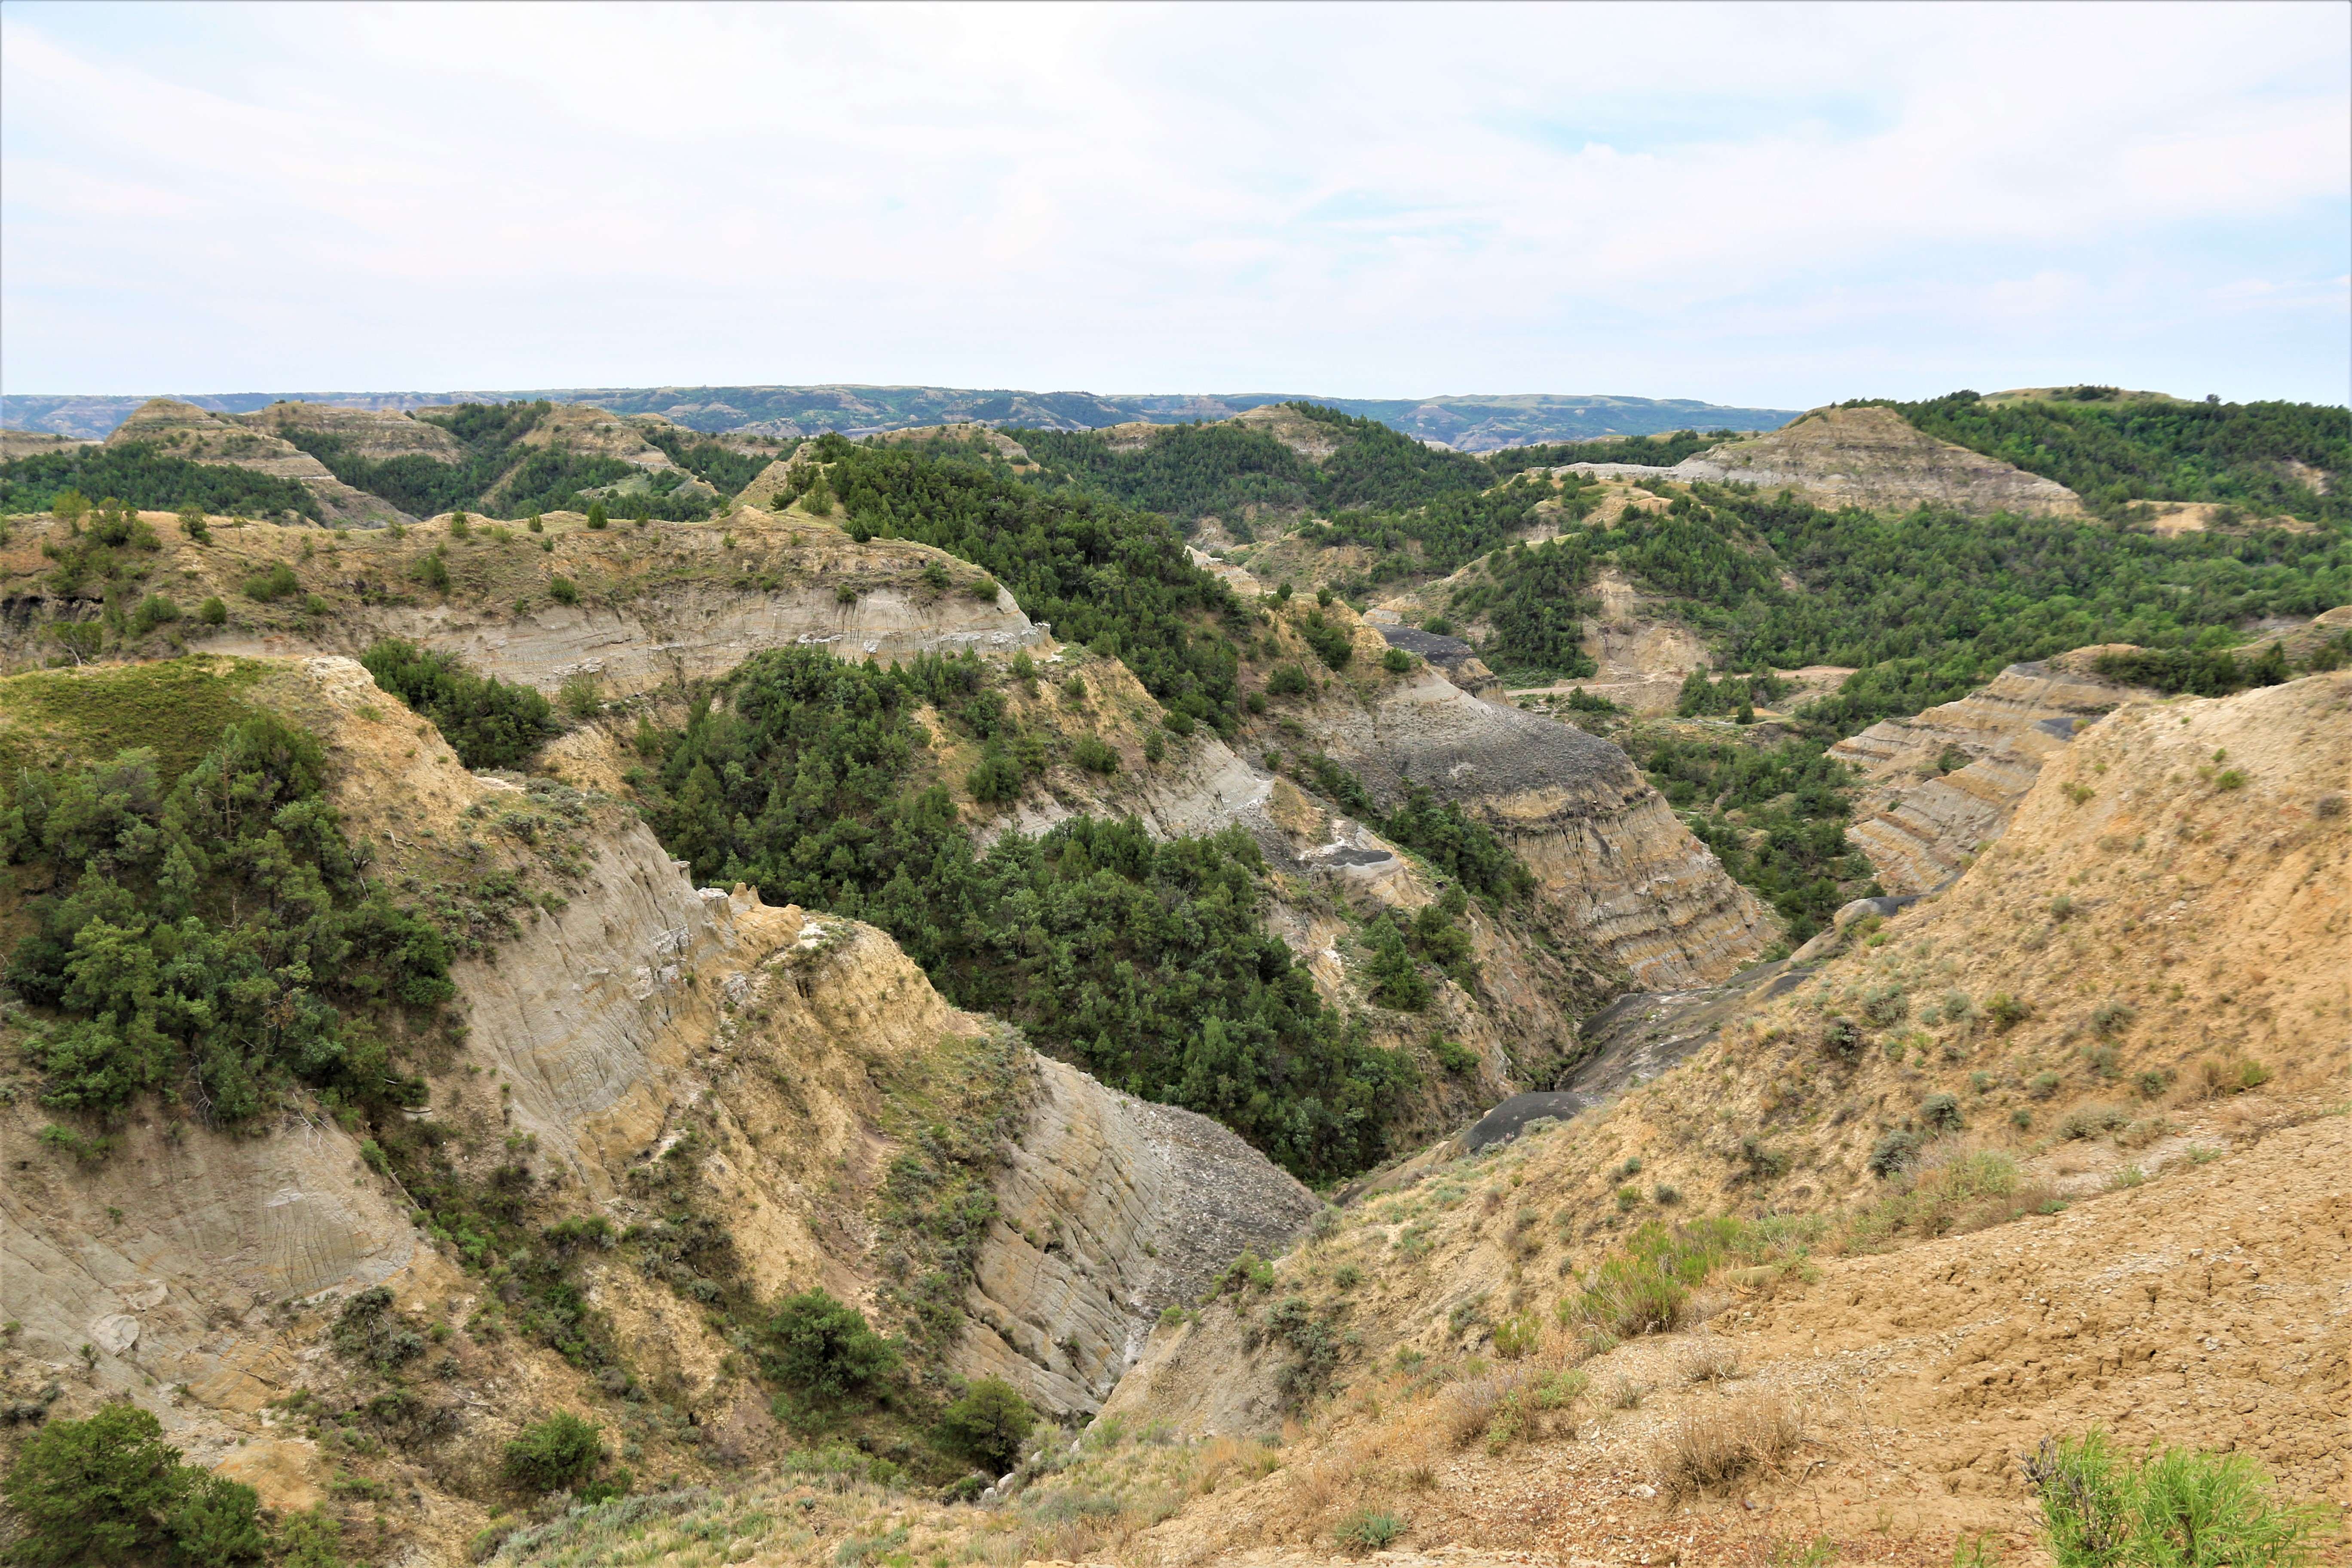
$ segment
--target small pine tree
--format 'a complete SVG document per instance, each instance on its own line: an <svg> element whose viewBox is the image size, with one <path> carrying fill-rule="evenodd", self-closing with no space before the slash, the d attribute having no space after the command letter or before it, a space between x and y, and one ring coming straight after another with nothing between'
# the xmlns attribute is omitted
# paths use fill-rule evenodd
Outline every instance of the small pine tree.
<svg viewBox="0 0 2352 1568"><path fill-rule="evenodd" d="M604 530L609 526L609 516L601 499L592 501L586 519L586 526L593 530Z"/></svg>
<svg viewBox="0 0 2352 1568"><path fill-rule="evenodd" d="M164 1521L190 1490L176 1451L163 1441L161 1426L154 1415L127 1403L108 1404L86 1420L48 1422L24 1445L1 1488L24 1532L11 1549L11 1561L35 1565L124 1563L161 1543Z"/></svg>
<svg viewBox="0 0 2352 1568"><path fill-rule="evenodd" d="M1402 934L1392 921L1382 918L1372 922L1366 930L1366 939L1371 952L1367 972L1371 983L1371 998L1380 1005L1400 1010L1416 1012L1424 1009L1429 999L1429 987L1419 973Z"/></svg>
<svg viewBox="0 0 2352 1568"><path fill-rule="evenodd" d="M1035 1415L1025 1400L1010 1384L997 1378L983 1378L973 1383L966 1393L946 1408L938 1427L941 1446L995 1474L1009 1468L1018 1460L1022 1446L1035 1425Z"/></svg>
<svg viewBox="0 0 2352 1568"><path fill-rule="evenodd" d="M863 1392L898 1370L898 1357L892 1346L874 1332L862 1314L819 1289L795 1295L780 1303L765 1330L770 1348L761 1354L762 1366L769 1375L819 1403L829 1403Z"/></svg>

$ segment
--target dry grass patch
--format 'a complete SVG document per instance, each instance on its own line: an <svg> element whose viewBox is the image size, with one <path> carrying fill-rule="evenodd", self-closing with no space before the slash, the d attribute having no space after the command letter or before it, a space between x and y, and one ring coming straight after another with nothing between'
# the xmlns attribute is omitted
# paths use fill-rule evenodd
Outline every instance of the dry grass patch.
<svg viewBox="0 0 2352 1568"><path fill-rule="evenodd" d="M1465 1448L1482 1444L1489 1453L1500 1453L1514 1446L1551 1436L1570 1419L1568 1413L1589 1391L1589 1377L1581 1371L1555 1361L1540 1363L1507 1366L1465 1380L1449 1389L1442 1426L1454 1448Z"/></svg>
<svg viewBox="0 0 2352 1568"><path fill-rule="evenodd" d="M1755 1394L1721 1407L1687 1413L1677 1419L1659 1440L1653 1456L1656 1483L1668 1502L1676 1502L1754 1472L1778 1470L1804 1437L1803 1423L1797 1408L1780 1395Z"/></svg>
<svg viewBox="0 0 2352 1568"><path fill-rule="evenodd" d="M1709 1335L1702 1335L1685 1350L1679 1363L1684 1381L1693 1384L1727 1382L1739 1376L1739 1357L1737 1348Z"/></svg>

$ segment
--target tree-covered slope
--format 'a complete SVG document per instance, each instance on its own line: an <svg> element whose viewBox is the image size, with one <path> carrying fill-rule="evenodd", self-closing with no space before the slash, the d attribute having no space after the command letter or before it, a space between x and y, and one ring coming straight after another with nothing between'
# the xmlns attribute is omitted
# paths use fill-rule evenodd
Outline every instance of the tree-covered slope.
<svg viewBox="0 0 2352 1568"><path fill-rule="evenodd" d="M697 478L725 495L739 489L766 463L707 440L688 440L683 432L652 428L637 432L646 446L661 448L677 466L651 473L617 456L572 447L561 437L529 439L552 424L555 405L542 398L531 403L467 404L425 412L416 417L446 430L463 445L463 458L452 463L416 452L375 458L333 431L289 426L280 430L283 437L319 459L341 480L421 517L469 508L513 517L558 509L586 510L590 493L644 477L642 490L625 503L632 514L677 521L700 519L711 510L710 491L689 485Z"/></svg>
<svg viewBox="0 0 2352 1568"><path fill-rule="evenodd" d="M2232 404L2131 397L2109 388L2081 387L2058 396L1993 400L1967 390L1921 403L1885 402L1925 432L2067 485L2095 509L2111 514L2136 500L2215 502L2258 514L2285 513L2309 521L2352 521L2352 503L2342 491L2342 478L2352 473L2352 410L2332 405L2276 402Z"/></svg>
<svg viewBox="0 0 2352 1568"><path fill-rule="evenodd" d="M136 510L164 510L193 504L209 513L272 516L291 512L317 521L321 513L318 499L299 481L236 466L192 461L143 442L112 447L93 447L33 456L0 463L0 515L47 510L68 490L91 500L117 500Z"/></svg>
<svg viewBox="0 0 2352 1568"><path fill-rule="evenodd" d="M1163 706L1229 731L1235 703L1237 656L1229 625L1240 609L1218 580L1191 564L1180 535L1165 519L1076 488L1041 489L1012 479L977 454L853 442L838 436L820 438L814 455L824 466L803 463L779 505L815 493L828 511L836 505L852 537L890 536L928 543L978 564L1012 589L1025 614L1054 625L1056 637L1121 658Z"/></svg>
<svg viewBox="0 0 2352 1568"><path fill-rule="evenodd" d="M751 883L764 897L864 919L890 931L953 1002L1017 1021L1042 1046L1129 1092L1213 1115L1300 1176L1329 1178L1365 1169L1385 1152L1384 1126L1412 1070L1322 1005L1307 973L1265 925L1265 868L1244 830L1156 841L1137 823L1076 818L1038 837L1008 832L981 853L945 789L920 778L914 710L925 705L955 732L1017 752L1024 748L977 660L925 658L897 667L844 663L820 650L785 649L758 655L730 678L718 703L698 708L682 732L658 738L659 780L646 779L648 815L670 850L692 862L698 881Z"/></svg>
<svg viewBox="0 0 2352 1568"><path fill-rule="evenodd" d="M2352 549L2342 528L2162 537L2070 519L1969 516L1927 510L1891 519L1704 486L1658 511L1629 510L1612 524L1493 554L1458 586L1448 610L1461 619L1485 616L1494 627L1484 655L1497 669L1580 673L1568 658L1577 593L1603 561L1626 572L1676 617L1708 633L1724 668L1751 671L1823 664L1858 667L1841 692L1807 710L1808 722L1829 739L1957 697L2008 664L2094 644L2123 641L2153 647L2227 647L2264 616L2305 616L2352 600Z"/></svg>
<svg viewBox="0 0 2352 1568"><path fill-rule="evenodd" d="M1134 440L1113 441L1095 432L1013 431L1048 469L1045 483L1073 482L1147 510L1181 519L1234 514L1249 503L1286 510L1407 509L1445 495L1473 492L1493 482L1494 471L1477 458L1430 447L1376 421L1311 403L1291 402L1277 406L1307 426L1306 438L1284 439L1269 423L1241 421L1166 426Z"/></svg>

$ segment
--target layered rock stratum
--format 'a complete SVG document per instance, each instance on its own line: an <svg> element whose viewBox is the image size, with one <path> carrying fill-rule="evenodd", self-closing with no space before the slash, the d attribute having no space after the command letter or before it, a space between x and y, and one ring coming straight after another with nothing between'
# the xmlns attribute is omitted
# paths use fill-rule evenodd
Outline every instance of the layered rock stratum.
<svg viewBox="0 0 2352 1568"><path fill-rule="evenodd" d="M1770 489L1789 489L1821 506L1904 511L1921 505L1939 505L1971 513L2008 512L2073 516L2082 512L2080 499L2061 484L1920 432L1892 409L1865 405L1818 409L1769 434L1723 443L1670 467L1647 468L1622 464L1570 464L1570 469L1612 477L1656 477L1683 481L1741 482Z"/></svg>

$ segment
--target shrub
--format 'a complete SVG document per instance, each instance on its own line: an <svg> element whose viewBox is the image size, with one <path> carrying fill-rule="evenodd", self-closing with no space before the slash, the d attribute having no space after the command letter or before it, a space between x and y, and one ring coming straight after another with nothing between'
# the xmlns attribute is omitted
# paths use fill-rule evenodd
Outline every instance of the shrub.
<svg viewBox="0 0 2352 1568"><path fill-rule="evenodd" d="M1480 1058L1472 1049L1447 1037L1437 1036L1429 1040L1429 1049L1442 1068L1450 1075L1462 1076L1475 1072L1480 1065Z"/></svg>
<svg viewBox="0 0 2352 1568"><path fill-rule="evenodd" d="M1838 1058L1850 1061L1858 1058L1864 1045L1864 1037L1860 1027L1851 1019L1837 1017L1829 1021L1823 1031L1822 1041L1824 1049Z"/></svg>
<svg viewBox="0 0 2352 1568"><path fill-rule="evenodd" d="M971 1384L964 1394L948 1405L937 1427L942 1447L997 1474L1009 1469L1017 1461L1022 1446L1035 1425L1035 1415L1025 1400L1011 1384L996 1378L982 1378Z"/></svg>
<svg viewBox="0 0 2352 1568"><path fill-rule="evenodd" d="M575 720L583 721L593 718L601 711L602 704L594 678L585 672L573 674L562 682L559 695L563 709Z"/></svg>
<svg viewBox="0 0 2352 1568"><path fill-rule="evenodd" d="M1739 1357L1737 1348L1709 1334L1702 1334L1685 1352L1679 1367L1685 1382L1691 1384L1730 1382L1739 1376Z"/></svg>
<svg viewBox="0 0 2352 1568"><path fill-rule="evenodd" d="M30 1564L123 1563L162 1543L165 1523L191 1489L177 1451L163 1442L161 1426L153 1415L126 1403L106 1405L85 1421L50 1421L25 1443L1 1487L23 1532L11 1547L12 1561Z"/></svg>
<svg viewBox="0 0 2352 1568"><path fill-rule="evenodd" d="M1776 1180L1787 1173L1790 1160L1786 1153L1771 1149L1753 1133L1741 1137L1738 1153L1743 1166L1741 1176L1751 1183Z"/></svg>
<svg viewBox="0 0 2352 1568"><path fill-rule="evenodd" d="M787 1298L780 1303L764 1328L766 1345L761 1354L762 1369L771 1377L817 1404L830 1404L865 1394L898 1369L898 1352L872 1330L862 1314L819 1288Z"/></svg>
<svg viewBox="0 0 2352 1568"><path fill-rule="evenodd" d="M2044 1539L2058 1568L2105 1568L2111 1564L2145 1564L2151 1568L2258 1568L2305 1562L2323 1518L2319 1510L2274 1499L2269 1479L2249 1456L2171 1447L2136 1461L2115 1447L2103 1430L2095 1427L2079 1439L2045 1438L2023 1462L2025 1476L2042 1505Z"/></svg>
<svg viewBox="0 0 2352 1568"><path fill-rule="evenodd" d="M1890 1027L1904 1021L1908 1016L1909 1004L1905 992L1899 985L1886 985L1874 988L1865 994L1862 1001L1862 1011L1866 1021L1878 1027Z"/></svg>
<svg viewBox="0 0 2352 1568"><path fill-rule="evenodd" d="M1000 584L994 577L986 575L968 583L965 586L965 592L975 600L991 604L994 603L1002 592Z"/></svg>
<svg viewBox="0 0 2352 1568"><path fill-rule="evenodd" d="M1402 648L1391 647L1383 654L1381 663L1383 669L1390 674L1402 675L1412 671L1417 662L1413 655Z"/></svg>
<svg viewBox="0 0 2352 1568"><path fill-rule="evenodd" d="M246 596L257 602L270 603L297 592L299 584L291 569L284 563L280 562L247 578L242 586L242 592Z"/></svg>
<svg viewBox="0 0 2352 1568"><path fill-rule="evenodd" d="M2076 1108L2063 1118L2058 1130L2060 1137L2070 1141L2088 1138L2125 1127L2133 1120L2127 1110L2115 1105L2092 1104Z"/></svg>
<svg viewBox="0 0 2352 1568"><path fill-rule="evenodd" d="M609 515L601 499L592 501L586 515L586 526L592 530L604 530L609 526Z"/></svg>
<svg viewBox="0 0 2352 1568"><path fill-rule="evenodd" d="M2219 791L2228 792L2243 788L2248 779L2242 770L2231 768L2223 770L2214 780L2215 788Z"/></svg>
<svg viewBox="0 0 2352 1568"><path fill-rule="evenodd" d="M203 601L198 611L198 619L206 626L218 626L226 624L228 616L225 601L216 596L209 596Z"/></svg>
<svg viewBox="0 0 2352 1568"><path fill-rule="evenodd" d="M1521 1359L1532 1352L1539 1340L1539 1326L1532 1317L1523 1315L1507 1320L1496 1325L1492 1336L1495 1352L1498 1358L1508 1361Z"/></svg>
<svg viewBox="0 0 2352 1568"><path fill-rule="evenodd" d="M1293 662L1286 662L1276 666L1268 675L1265 689L1268 694L1276 697L1305 694L1310 689L1308 679L1302 666Z"/></svg>
<svg viewBox="0 0 2352 1568"><path fill-rule="evenodd" d="M1867 1162L1870 1172L1881 1180L1886 1180L1906 1169L1916 1161L1923 1141L1919 1133L1897 1130L1885 1134L1874 1144Z"/></svg>
<svg viewBox="0 0 2352 1568"><path fill-rule="evenodd" d="M2103 1037L2111 1037L2123 1033L2136 1018L2136 1011L2130 1005L2120 1002L2108 1002L2094 1010L2091 1020L2095 1030Z"/></svg>
<svg viewBox="0 0 2352 1568"><path fill-rule="evenodd" d="M549 595L558 603L566 605L574 605L579 602L580 593L576 583L567 577L559 574L551 576L549 584Z"/></svg>
<svg viewBox="0 0 2352 1568"><path fill-rule="evenodd" d="M992 742L984 747L981 758L965 774L966 787L976 801L985 804L1000 803L1017 797L1024 782L1024 772L1012 752L1002 745Z"/></svg>
<svg viewBox="0 0 2352 1568"><path fill-rule="evenodd" d="M380 1285L350 1297L339 1316L331 1340L338 1352L388 1373L401 1363L423 1356L426 1342L395 1309L392 1289Z"/></svg>
<svg viewBox="0 0 2352 1568"><path fill-rule="evenodd" d="M1997 1033L2005 1033L2030 1016L2030 1006L2008 993L1999 993L1992 996L1986 1005L1986 1015Z"/></svg>
<svg viewBox="0 0 2352 1568"><path fill-rule="evenodd" d="M569 1412L560 1412L527 1427L504 1447L502 1474L511 1483L537 1493L573 1489L587 1481L605 1458L598 1426Z"/></svg>
<svg viewBox="0 0 2352 1568"><path fill-rule="evenodd" d="M1941 1131L1954 1131L1961 1127L1963 1119L1958 1099L1950 1093L1937 1092L1925 1097L1920 1104L1919 1118L1927 1128Z"/></svg>
<svg viewBox="0 0 2352 1568"><path fill-rule="evenodd" d="M2226 1063L2209 1059L2202 1063L2201 1069L2206 1089L2210 1095L2232 1094L2256 1089L2270 1081L2273 1075L2266 1066L2257 1061L2247 1059Z"/></svg>
<svg viewBox="0 0 2352 1568"><path fill-rule="evenodd" d="M2055 1093L2062 1082L2061 1076L2053 1070L2045 1069L2032 1075L2026 1082L2027 1092L2034 1099L2046 1100Z"/></svg>
<svg viewBox="0 0 2352 1568"><path fill-rule="evenodd" d="M1341 1551L1353 1557L1390 1547L1403 1532L1403 1521L1395 1513L1366 1507L1355 1510L1341 1521L1335 1532L1335 1542Z"/></svg>
<svg viewBox="0 0 2352 1568"><path fill-rule="evenodd" d="M167 596L157 594L147 595L133 613L131 622L131 635L135 637L144 636L160 626L180 619L181 612L175 602Z"/></svg>
<svg viewBox="0 0 2352 1568"><path fill-rule="evenodd" d="M411 574L425 585L437 592L446 592L452 584L446 561L445 547L437 546L411 565Z"/></svg>
<svg viewBox="0 0 2352 1568"><path fill-rule="evenodd" d="M1683 1280L1631 1258L1605 1262L1575 1307L1576 1315L1622 1339L1652 1332L1668 1332L1675 1327L1689 1291Z"/></svg>
<svg viewBox="0 0 2352 1568"><path fill-rule="evenodd" d="M1119 770L1120 759L1117 751L1097 736L1087 735L1079 738L1072 747L1072 759L1076 765L1087 772L1106 775L1115 773Z"/></svg>
<svg viewBox="0 0 2352 1568"><path fill-rule="evenodd" d="M1847 1251L1875 1251L1899 1235L1928 1238L1984 1229L2036 1211L2051 1195L2046 1188L2024 1183L2014 1159L1992 1150L1958 1150L1948 1145L1921 1156L1912 1167L1916 1174L1848 1221L1843 1241Z"/></svg>

